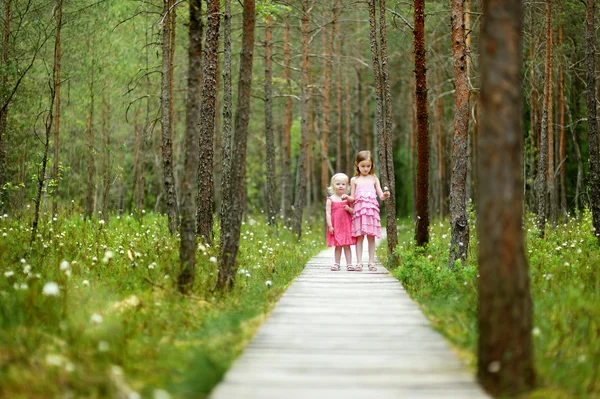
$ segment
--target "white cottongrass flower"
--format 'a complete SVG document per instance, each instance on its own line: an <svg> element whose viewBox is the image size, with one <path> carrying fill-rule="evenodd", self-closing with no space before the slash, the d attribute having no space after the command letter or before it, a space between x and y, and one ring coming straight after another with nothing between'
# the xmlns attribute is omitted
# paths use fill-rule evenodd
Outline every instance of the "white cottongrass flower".
<svg viewBox="0 0 600 399"><path fill-rule="evenodd" d="M213 256L212 255L209 259L209 261L213 263L217 263L217 258Z"/></svg>
<svg viewBox="0 0 600 399"><path fill-rule="evenodd" d="M104 255L103 261L104 263L108 263L112 258L114 255L114 253L112 251L108 250L107 249Z"/></svg>
<svg viewBox="0 0 600 399"><path fill-rule="evenodd" d="M501 363L498 361L492 361L488 366L488 371L491 373L496 373L500 370L501 366Z"/></svg>
<svg viewBox="0 0 600 399"><path fill-rule="evenodd" d="M21 258L20 261L20 263L25 264L26 264L26 260L23 258Z"/></svg>
<svg viewBox="0 0 600 399"><path fill-rule="evenodd" d="M87 280L83 280L82 283L84 286L89 286L90 284L89 280L85 279Z"/></svg>
<svg viewBox="0 0 600 399"><path fill-rule="evenodd" d="M166 390L162 389L155 389L153 392L153 399L171 399L171 395Z"/></svg>
<svg viewBox="0 0 600 399"><path fill-rule="evenodd" d="M266 282L265 280L265 286L266 284L267 288L270 288L272 286L272 282L271 280L267 280Z"/></svg>
<svg viewBox="0 0 600 399"><path fill-rule="evenodd" d="M541 332L540 328L536 327L532 329L532 333L534 336L538 336L542 333Z"/></svg>
<svg viewBox="0 0 600 399"><path fill-rule="evenodd" d="M206 251L206 247L201 243L199 244L198 245L198 250L203 252Z"/></svg>
<svg viewBox="0 0 600 399"><path fill-rule="evenodd" d="M91 317L91 321L96 324L101 324L103 321L103 317L99 314L97 313L93 313Z"/></svg>
<svg viewBox="0 0 600 399"><path fill-rule="evenodd" d="M60 264L60 270L63 271L68 270L70 266L69 262L65 260L63 260Z"/></svg>
<svg viewBox="0 0 600 399"><path fill-rule="evenodd" d="M14 274L15 273L11 270L8 270L4 273L5 277L12 277Z"/></svg>
<svg viewBox="0 0 600 399"><path fill-rule="evenodd" d="M46 363L47 364L53 366L59 366L63 364L64 360L65 360L63 356L58 354L47 354L45 359Z"/></svg>
<svg viewBox="0 0 600 399"><path fill-rule="evenodd" d="M42 292L43 295L50 296L58 296L60 292L60 288L56 282L47 282L44 286Z"/></svg>
<svg viewBox="0 0 600 399"><path fill-rule="evenodd" d="M106 352L109 350L109 346L108 342L101 340L103 341L99 341L98 346L98 351L102 352Z"/></svg>

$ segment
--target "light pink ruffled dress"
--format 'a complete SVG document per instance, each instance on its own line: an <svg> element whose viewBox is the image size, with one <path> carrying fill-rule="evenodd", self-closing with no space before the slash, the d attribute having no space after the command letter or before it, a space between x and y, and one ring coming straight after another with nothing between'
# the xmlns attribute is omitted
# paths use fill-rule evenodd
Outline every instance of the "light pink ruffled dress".
<svg viewBox="0 0 600 399"><path fill-rule="evenodd" d="M328 196L327 201L331 201L331 221L334 228L334 234L331 234L327 228L326 240L328 246L339 246L356 245L356 238L352 236L352 221L351 216L344 208L344 206L348 205L348 201L335 202Z"/></svg>
<svg viewBox="0 0 600 399"><path fill-rule="evenodd" d="M352 216L352 235L356 237L364 235L369 235L381 238L380 211L374 179L370 179L366 181L362 180L356 180L356 185L354 199L354 212Z"/></svg>

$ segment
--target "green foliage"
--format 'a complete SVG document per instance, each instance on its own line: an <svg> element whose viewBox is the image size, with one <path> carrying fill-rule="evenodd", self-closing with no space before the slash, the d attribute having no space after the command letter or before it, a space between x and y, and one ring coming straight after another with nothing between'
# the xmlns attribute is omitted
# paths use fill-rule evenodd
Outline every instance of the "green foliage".
<svg viewBox="0 0 600 399"><path fill-rule="evenodd" d="M592 234L591 214L586 210L580 219L570 217L567 222L548 232L545 240L539 239L534 216L528 217L526 222L527 238L526 245L530 270L531 290L534 303L534 321L533 336L539 387L530 398L551 398L600 397L600 387L597 382L600 363L600 309L597 305L600 300L600 274L597 267L600 262L600 251ZM469 260L463 265L457 264L453 272L447 268L450 228L442 223L433 223L430 244L424 249L415 246L411 237L399 245L396 252L402 259L402 266L394 271L412 298L417 301L432 323L474 366L477 341L477 272L476 237L471 237Z"/></svg>
<svg viewBox="0 0 600 399"><path fill-rule="evenodd" d="M151 398L154 389L166 389L176 397L203 398L219 380L253 335L276 301L309 258L321 249L322 239L308 227L301 243L286 227L275 230L251 218L243 225L238 262L239 268L234 289L225 295L218 295L212 291L216 282L218 247L198 245L195 285L191 295L184 297L174 288L179 262L179 239L169 235L164 215L144 214L138 219L129 214L97 222L84 222L79 214L60 214L56 219L41 223L35 243L28 248L31 214L25 214L18 218L0 216L0 366L0 397L116 397L130 390Z"/></svg>

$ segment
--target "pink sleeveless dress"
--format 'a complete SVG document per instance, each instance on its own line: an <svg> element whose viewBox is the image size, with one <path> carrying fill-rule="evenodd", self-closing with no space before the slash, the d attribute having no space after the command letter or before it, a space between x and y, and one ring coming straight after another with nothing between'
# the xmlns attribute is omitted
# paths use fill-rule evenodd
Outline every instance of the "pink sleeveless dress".
<svg viewBox="0 0 600 399"><path fill-rule="evenodd" d="M352 218L352 235L356 237L364 235L369 235L381 238L380 210L375 186L373 178L368 181L357 181L355 190L354 211Z"/></svg>
<svg viewBox="0 0 600 399"><path fill-rule="evenodd" d="M352 220L351 215L344 209L344 205L348 205L348 201L334 202L329 196L326 201L331 201L331 221L334 228L334 234L331 234L327 228L326 240L328 246L339 246L356 245L356 238L352 236Z"/></svg>

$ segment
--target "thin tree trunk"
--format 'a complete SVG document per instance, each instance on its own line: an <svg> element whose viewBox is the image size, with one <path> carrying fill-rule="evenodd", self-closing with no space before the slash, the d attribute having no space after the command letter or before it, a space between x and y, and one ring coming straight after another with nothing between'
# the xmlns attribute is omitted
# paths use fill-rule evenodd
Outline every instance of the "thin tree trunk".
<svg viewBox="0 0 600 399"><path fill-rule="evenodd" d="M220 0L209 0L207 4L207 23L205 39L204 57L202 63L202 96L200 116L199 149L199 162L197 172L197 185L198 189L197 206L197 235L211 245L213 241L214 186L213 179L214 140L215 107L217 92L217 75L219 59L219 48Z"/></svg>
<svg viewBox="0 0 600 399"><path fill-rule="evenodd" d="M560 179L560 213L564 222L566 222L568 209L566 193L566 152L565 129L565 113L564 86L565 82L564 73L564 63L561 56L559 63L558 108L559 149ZM562 49L564 43L563 34L563 27L561 23L558 29L558 46Z"/></svg>
<svg viewBox="0 0 600 399"><path fill-rule="evenodd" d="M382 180L384 188L387 186L390 192L390 197L385 201L386 221L386 230L388 245L388 264L391 266L398 266L398 260L395 255L394 251L398 244L398 238L396 222L396 188L393 153L393 144L392 129L393 125L392 110L392 100L389 73L387 50L387 36L386 9L385 0L379 0L380 9L379 12L380 30L381 64L383 96L385 103L385 122L383 134L384 154L384 158L380 159L382 172Z"/></svg>
<svg viewBox="0 0 600 399"><path fill-rule="evenodd" d="M346 69L344 76L345 90L345 118L344 137L345 159L345 165L343 169L349 176L353 176L353 161L351 155L352 145L351 134L352 100L351 89L349 81L349 73Z"/></svg>
<svg viewBox="0 0 600 399"><path fill-rule="evenodd" d="M343 161L343 117L342 105L343 101L342 76L342 65L341 61L342 51L342 39L340 35L340 26L341 24L338 18L340 14L341 7L338 0L332 0L333 7L332 34L332 40L335 40L335 50L334 50L336 61L335 66L336 80L336 171L340 172L344 170Z"/></svg>
<svg viewBox="0 0 600 399"><path fill-rule="evenodd" d="M600 148L598 134L598 125L596 107L597 96L596 91L595 71L596 65L595 42L595 28L594 24L595 12L595 0L587 0L586 15L586 79L587 93L586 97L588 128L589 173L590 193L590 205L592 213L593 226L595 230L594 233L600 245Z"/></svg>
<svg viewBox="0 0 600 399"><path fill-rule="evenodd" d="M170 62L171 58L171 29L172 25L170 13L176 11L170 7L174 4L169 0L164 0L162 36L163 40L162 51L162 72L161 95L162 146L163 172L163 181L165 190L169 232L173 235L178 231L178 218L179 216L173 168L172 120L171 117L171 80L173 64Z"/></svg>
<svg viewBox="0 0 600 399"><path fill-rule="evenodd" d="M549 150L548 145L548 136L549 132L548 125L551 121L549 121L550 94L551 76L551 38L552 33L551 24L551 11L550 0L546 0L546 35L547 39L546 50L545 73L546 82L544 86L543 110L542 114L540 138L540 151L538 171L536 182L536 186L538 206L537 225L540 237L544 238L545 234L547 207L547 193L548 185L547 181L548 161L548 154Z"/></svg>
<svg viewBox="0 0 600 399"><path fill-rule="evenodd" d="M272 18L269 14L266 19L265 34L265 128L266 154L266 164L267 170L266 177L267 221L269 225L276 226L277 222L276 220L277 210L276 201L275 148L272 112Z"/></svg>
<svg viewBox="0 0 600 399"><path fill-rule="evenodd" d="M199 142L202 69L202 34L203 30L202 17L202 0L190 0L189 9L190 17L188 35L189 40L188 51L188 76L187 80L188 90L186 109L185 155L182 188L181 221L180 230L180 271L177 282L179 291L183 293L188 292L193 287L195 272L196 233L196 186L198 173L199 155Z"/></svg>
<svg viewBox="0 0 600 399"><path fill-rule="evenodd" d="M469 227L466 209L467 200L466 189L468 157L467 156L470 105L469 100L469 92L466 59L467 61L467 50L465 40L464 9L464 0L452 0L451 5L452 46L453 50L456 99L456 107L454 123L454 132L452 162L453 162L451 179L450 208L451 242L448 267L452 269L457 259L463 263L467 260L469 241Z"/></svg>
<svg viewBox="0 0 600 399"><path fill-rule="evenodd" d="M482 127L478 145L477 186L478 231L486 233L479 237L479 290L478 379L486 390L494 396L515 396L534 387L535 379L531 336L533 317L527 261L525 257L523 224L522 155L523 147L522 118L521 37L522 33L521 0L483 0L484 17L481 38L481 60L482 82L481 88Z"/></svg>
<svg viewBox="0 0 600 399"><path fill-rule="evenodd" d="M57 26L55 50L56 54L56 66L55 105L54 128L54 143L53 160L52 183L53 187L52 192L52 202L51 215L56 217L57 211L57 207L59 184L60 179L59 172L59 154L60 144L59 140L60 130L60 109L61 103L60 98L61 80L61 63L62 55L61 42L62 20L62 15L61 17L61 26Z"/></svg>
<svg viewBox="0 0 600 399"><path fill-rule="evenodd" d="M291 132L293 112L293 107L291 95L291 56L289 38L289 16L288 14L284 27L284 40L283 44L284 60L284 70L285 84L288 96L286 98L286 106L285 119L283 131L282 145L281 198L281 207L285 225L289 227L293 215L292 210L292 201L293 193L291 169Z"/></svg>
<svg viewBox="0 0 600 399"><path fill-rule="evenodd" d="M554 178L555 160L555 145L554 122L554 109L553 70L553 56L552 54L553 40L552 17L550 13L549 30L549 35L546 40L550 52L549 59L550 64L549 69L549 76L546 78L549 79L548 88L549 92L548 107L548 177L548 186L549 214L551 223L553 228L556 227L558 199L556 189L556 179Z"/></svg>
<svg viewBox="0 0 600 399"><path fill-rule="evenodd" d="M62 10L63 4L62 0L57 0L57 4L53 14L56 19L56 36L54 52L54 59L53 63L52 74L49 80L50 98L50 103L48 109L48 114L45 121L45 133L44 150L41 163L41 168L37 175L37 190L34 202L35 211L34 212L34 218L32 224L30 244L35 241L38 227L42 193L45 180L46 170L47 165L50 139L54 115L54 105L57 93L56 88L58 84L57 68L60 49L59 51L60 42L59 38L62 25Z"/></svg>
<svg viewBox="0 0 600 399"><path fill-rule="evenodd" d="M300 152L297 167L296 193L294 205L294 210L293 231L300 241L302 230L302 216L305 204L305 200L307 181L306 171L307 167L309 131L308 108L309 99L308 86L309 81L308 70L309 22L309 0L302 0L302 14L301 21L302 43L301 80L301 103L300 107L301 115L301 139Z"/></svg>
<svg viewBox="0 0 600 399"><path fill-rule="evenodd" d="M4 190L4 186L7 181L6 168L6 141L5 137L7 132L8 106L1 106L0 109L0 211L3 211L7 205L8 199L8 193ZM10 45L10 38L11 0L5 0L4 5L4 19L2 45L2 57L0 61L1 66L7 72L9 67ZM2 75L1 85L0 89L2 93L8 92L8 73L4 72Z"/></svg>
<svg viewBox="0 0 600 399"><path fill-rule="evenodd" d="M584 169L580 146L577 137L576 132L572 118L572 112L568 111L569 123L569 129L570 131L578 167L577 170L576 186L574 202L574 207L576 212L578 212L581 205L579 199L581 191L583 184L583 177Z"/></svg>
<svg viewBox="0 0 600 399"><path fill-rule="evenodd" d="M416 107L415 102L415 87L414 80L411 78L409 87L410 95L409 93L410 113L410 134L409 145L410 151L409 160L410 170L411 188L412 210L412 218L413 224L416 220L416 208L417 194L415 166L416 144L416 124L415 111Z"/></svg>
<svg viewBox="0 0 600 399"><path fill-rule="evenodd" d="M102 121L103 157L103 179L102 212L103 219L108 222L108 201L111 183L110 184L111 175L110 170L111 166L110 153L110 131L107 127L107 124L110 120L110 106L103 96L102 101Z"/></svg>
<svg viewBox="0 0 600 399"><path fill-rule="evenodd" d="M329 170L328 166L330 126L331 103L332 73L332 62L331 57L332 53L333 27L330 25L329 29L323 29L322 34L322 41L324 53L323 60L323 77L324 81L323 88L323 106L321 140L321 146L320 151L321 157L321 178L320 183L321 189L317 192L320 192L323 198L327 197L327 189L329 178Z"/></svg>
<svg viewBox="0 0 600 399"><path fill-rule="evenodd" d="M425 0L414 0L414 38L416 99L417 129L417 190L415 239L418 246L423 246L429 242L429 213L428 209L429 173L429 130L426 73L426 56L424 23L425 23Z"/></svg>
<svg viewBox="0 0 600 399"><path fill-rule="evenodd" d="M530 83L531 87L530 106L530 150L529 152L530 156L529 160L530 168L530 177L533 181L536 177L537 169L536 163L537 161L538 147L538 93L535 81L535 47L536 49L534 30L534 10L532 6L531 8L530 28L531 42L529 46L530 68ZM530 189L530 204L531 209L535 209L536 202L535 198L536 194L536 189Z"/></svg>
<svg viewBox="0 0 600 399"><path fill-rule="evenodd" d="M243 0L243 22L242 41L238 87L237 107L235 119L235 137L231 159L235 159L235 163L231 165L230 175L223 178L230 181L229 187L230 191L227 197L229 202L225 208L231 211L222 217L221 242L221 254L219 264L219 273L217 283L217 289L221 291L232 288L235 282L236 264L236 258L238 249L243 209L246 199L245 165L249 118L250 114L250 96L251 92L255 21L255 0ZM229 10L225 12L230 15Z"/></svg>
<svg viewBox="0 0 600 399"><path fill-rule="evenodd" d="M94 59L92 58L90 86L90 106L86 132L87 158L86 200L84 214L84 219L92 219L93 217L95 205L95 174L94 141L94 99ZM88 41L88 51L92 52L89 40Z"/></svg>

